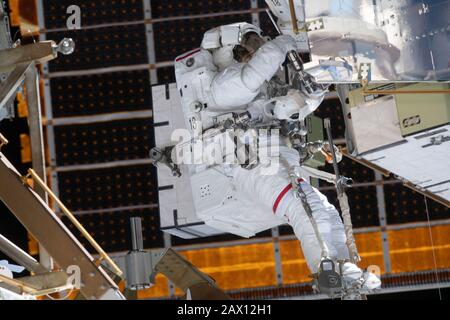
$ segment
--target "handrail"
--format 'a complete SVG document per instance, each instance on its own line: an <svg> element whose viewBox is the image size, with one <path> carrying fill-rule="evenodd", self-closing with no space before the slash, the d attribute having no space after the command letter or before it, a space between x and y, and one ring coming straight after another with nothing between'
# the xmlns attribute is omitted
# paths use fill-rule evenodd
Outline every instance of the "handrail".
<svg viewBox="0 0 450 320"><path fill-rule="evenodd" d="M29 169L28 174L33 180L39 184L58 205L62 211L69 219L73 224L82 234L94 248L105 261L113 268L115 273L120 277L123 273L121 270L116 264L102 248L88 232L70 211L53 192L42 180L36 173L33 169Z"/></svg>
<svg viewBox="0 0 450 320"><path fill-rule="evenodd" d="M363 88L363 94L366 95L376 95L374 94L383 95L388 95L409 94L450 94L450 90L372 90Z"/></svg>
<svg viewBox="0 0 450 320"><path fill-rule="evenodd" d="M4 145L7 145L9 143L7 139L0 133L0 151L1 149Z"/></svg>
<svg viewBox="0 0 450 320"><path fill-rule="evenodd" d="M21 281L14 279L12 279L2 275L0 275L0 282L3 282L11 286L18 288L23 292L27 293L28 294L34 294L39 290L28 285Z"/></svg>
<svg viewBox="0 0 450 320"><path fill-rule="evenodd" d="M295 10L294 2L293 0L289 0L289 4L291 17L293 29L294 34L299 34L299 31L297 18Z"/></svg>
<svg viewBox="0 0 450 320"><path fill-rule="evenodd" d="M388 95L411 94L450 94L450 89L431 90L421 89L404 90L400 89L389 90L377 89L369 89L368 87L370 83L367 79L363 79L360 84L362 85L362 94L365 95Z"/></svg>

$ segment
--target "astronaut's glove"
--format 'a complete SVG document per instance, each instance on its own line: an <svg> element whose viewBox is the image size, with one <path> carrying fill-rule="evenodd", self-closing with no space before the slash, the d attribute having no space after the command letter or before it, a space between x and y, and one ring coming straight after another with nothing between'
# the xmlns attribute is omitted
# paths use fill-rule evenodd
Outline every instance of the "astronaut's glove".
<svg viewBox="0 0 450 320"><path fill-rule="evenodd" d="M331 151L330 146L328 142L325 142L323 147L321 151L324 156L325 156L327 163L332 164L333 162L333 157ZM342 161L343 157L343 155L339 148L337 146L333 146L334 148L337 160L338 164L339 163Z"/></svg>
<svg viewBox="0 0 450 320"><path fill-rule="evenodd" d="M279 97L274 98L272 101L274 104L273 114L276 119L281 120L287 120L294 121L299 119L301 109L306 105L305 97L297 90L289 90L287 95Z"/></svg>
<svg viewBox="0 0 450 320"><path fill-rule="evenodd" d="M312 94L305 95L306 100L305 98L306 103L308 106L309 112L312 113L317 110L317 108L321 105L325 98L326 91L322 91L318 90L319 91L316 91Z"/></svg>
<svg viewBox="0 0 450 320"><path fill-rule="evenodd" d="M296 41L292 36L288 35L281 35L271 41L274 44L283 51L286 55L291 51L297 51L298 47Z"/></svg>
<svg viewBox="0 0 450 320"><path fill-rule="evenodd" d="M276 119L281 120L287 120L294 121L303 120L309 115L313 113L319 106L323 102L324 96L319 94L313 97L307 96L300 91L295 89L290 89L286 96L278 97L271 100L274 105L273 114Z"/></svg>

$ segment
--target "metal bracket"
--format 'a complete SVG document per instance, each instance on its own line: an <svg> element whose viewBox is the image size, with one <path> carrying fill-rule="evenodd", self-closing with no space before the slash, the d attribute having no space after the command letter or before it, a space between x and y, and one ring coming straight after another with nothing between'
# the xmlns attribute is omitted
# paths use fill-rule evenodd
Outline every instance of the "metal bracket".
<svg viewBox="0 0 450 320"><path fill-rule="evenodd" d="M370 63L361 63L358 68L358 79L360 80L364 88L372 79L371 80L372 75L372 64Z"/></svg>
<svg viewBox="0 0 450 320"><path fill-rule="evenodd" d="M150 159L152 164L157 167L159 163L160 164L167 166L171 171L174 177L181 177L182 174L178 165L172 162L171 158L171 154L173 147L166 147L166 148L162 150L156 147L151 149L150 154Z"/></svg>
<svg viewBox="0 0 450 320"><path fill-rule="evenodd" d="M16 66L16 67L12 72L4 83L0 87L0 109L4 107L4 106L13 96L16 92L19 87L23 82L25 78L25 75L28 69L31 65L31 63L23 63Z"/></svg>
<svg viewBox="0 0 450 320"><path fill-rule="evenodd" d="M27 253L13 243L1 234L0 235L0 252L2 252L13 260L17 263L26 268L27 270L36 274L42 274L47 273L50 271L47 269Z"/></svg>
<svg viewBox="0 0 450 320"><path fill-rule="evenodd" d="M24 292L34 296L43 296L59 292L66 290L74 290L73 286L68 283L68 275L63 271L56 271L54 272L49 272L38 275L13 279L18 281L16 282L11 281L8 283L0 284L0 287L16 293L21 294ZM27 286L27 289L23 290L22 285Z"/></svg>
<svg viewBox="0 0 450 320"><path fill-rule="evenodd" d="M318 289L321 293L326 294L331 297L335 297L340 295L343 290L343 284L341 275L336 271L336 267L335 262L329 259L325 259L321 261L321 262L317 279L317 283Z"/></svg>
<svg viewBox="0 0 450 320"><path fill-rule="evenodd" d="M313 20L306 23L306 30L309 32L325 29L325 24L323 18L318 19L314 20Z"/></svg>
<svg viewBox="0 0 450 320"><path fill-rule="evenodd" d="M41 63L56 59L58 52L67 55L73 53L75 48L75 42L70 38L64 38L60 43L56 44L56 42L51 40L25 45L3 50L0 50L0 72L10 72L17 66L24 63L28 64L36 61Z"/></svg>
<svg viewBox="0 0 450 320"><path fill-rule="evenodd" d="M433 136L430 140L430 143L426 145L422 146L422 148L427 148L429 147L442 145L443 143L450 142L450 136L447 136L442 135L434 137Z"/></svg>

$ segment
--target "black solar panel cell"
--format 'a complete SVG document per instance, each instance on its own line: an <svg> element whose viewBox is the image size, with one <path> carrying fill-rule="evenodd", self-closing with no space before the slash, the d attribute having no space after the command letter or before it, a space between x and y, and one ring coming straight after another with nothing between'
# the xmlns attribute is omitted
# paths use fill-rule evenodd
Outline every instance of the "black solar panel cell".
<svg viewBox="0 0 450 320"><path fill-rule="evenodd" d="M117 167L83 171L62 172L58 173L58 181L60 197L65 204L73 211L90 211L94 210L147 205L157 203L156 178L156 174L154 168L150 165L134 165L136 166Z"/></svg>
<svg viewBox="0 0 450 320"><path fill-rule="evenodd" d="M150 85L150 77L148 69L143 71L118 72L103 74L96 74L83 76L54 78L50 80L50 87L52 94L52 107L53 117L57 118L63 117L97 115L99 114L145 110L150 110L152 103Z"/></svg>
<svg viewBox="0 0 450 320"><path fill-rule="evenodd" d="M175 72L173 67L167 67L163 68L159 68L157 71L158 78L158 82L159 84L163 84L172 83L176 81L175 76Z"/></svg>
<svg viewBox="0 0 450 320"><path fill-rule="evenodd" d="M258 2L258 7L261 8L268 8L268 6L265 0L257 0Z"/></svg>
<svg viewBox="0 0 450 320"><path fill-rule="evenodd" d="M284 225L279 227L279 232L281 236L294 235L294 232L291 226L287 225Z"/></svg>
<svg viewBox="0 0 450 320"><path fill-rule="evenodd" d="M330 118L331 121L333 138L337 139L345 137L345 123L343 115L342 106L339 99L327 99L321 104L314 114L319 117L323 119Z"/></svg>
<svg viewBox="0 0 450 320"><path fill-rule="evenodd" d="M425 204L425 197L422 195L408 188L401 185L388 185L384 187L385 193L386 203L387 219L389 224L396 224L416 222L423 222L428 220L427 209L427 205L430 220L432 221L444 219L448 219L450 216L450 209L437 203L430 199L429 198Z"/></svg>
<svg viewBox="0 0 450 320"><path fill-rule="evenodd" d="M148 64L148 56L146 40L146 31L144 23L138 25L118 26L96 29L58 32L50 34L52 39L61 39L65 37L72 38L76 46L74 53L66 56L62 55L49 63L50 72L69 71L92 69L116 66L124 66L131 65Z"/></svg>
<svg viewBox="0 0 450 320"><path fill-rule="evenodd" d="M129 251L132 247L130 225L130 217L142 217L142 226L144 246L147 249L164 247L163 235L159 228L159 216L156 209L146 209L144 210L136 210L113 212L107 212L92 214L85 214L77 216L77 218L90 234L101 246L106 252ZM88 242L66 217L63 217L63 221L89 251L95 253L95 251Z"/></svg>
<svg viewBox="0 0 450 320"><path fill-rule="evenodd" d="M154 145L152 126L152 119L134 119L132 120L125 120L92 124L75 125L67 126L55 127L55 141L57 156L57 165L62 166L102 163L125 160L146 159L150 150Z"/></svg>
<svg viewBox="0 0 450 320"><path fill-rule="evenodd" d="M375 187L361 187L359 188L351 188L346 191L349 201L351 217L354 228L358 228L379 226L379 220L377 199ZM327 196L329 202L335 206L339 212L341 212L336 192L334 191L324 191L325 196Z"/></svg>
<svg viewBox="0 0 450 320"><path fill-rule="evenodd" d="M188 16L213 13L221 13L233 11L241 11L250 9L250 1L246 0L219 0L221 1L213 0L191 1L169 0L151 0L152 14L152 18L158 18L180 16Z"/></svg>
<svg viewBox="0 0 450 320"><path fill-rule="evenodd" d="M277 37L279 34L271 21L267 13L264 12L259 14L260 23L260 27L262 30L264 35L267 36L271 37L272 39Z"/></svg>
<svg viewBox="0 0 450 320"><path fill-rule="evenodd" d="M340 174L346 177L351 178L357 183L362 183L373 182L375 179L375 174L373 170L350 159L344 156L339 164ZM323 167L319 169L330 173L334 173L333 164L327 164ZM321 186L330 186L326 182L321 181Z"/></svg>
<svg viewBox="0 0 450 320"><path fill-rule="evenodd" d="M251 15L244 15L222 16L211 18L205 18L186 20L180 20L155 23L153 27L154 32L156 57L157 62L173 61L177 56L196 48L200 46L205 32L212 28L232 23L241 22L252 22Z"/></svg>
<svg viewBox="0 0 450 320"><path fill-rule="evenodd" d="M79 7L81 15L80 17L81 27L111 23L115 23L135 21L139 21L144 19L143 0L103 0L99 1L83 0L45 0L43 2L45 21L45 25L47 29L66 28L66 22L73 13L72 9L67 13L69 7L75 5Z"/></svg>
<svg viewBox="0 0 450 320"><path fill-rule="evenodd" d="M450 208L443 205L428 198L427 202L428 210L430 215L430 219L435 220L445 219L449 219L450 217Z"/></svg>

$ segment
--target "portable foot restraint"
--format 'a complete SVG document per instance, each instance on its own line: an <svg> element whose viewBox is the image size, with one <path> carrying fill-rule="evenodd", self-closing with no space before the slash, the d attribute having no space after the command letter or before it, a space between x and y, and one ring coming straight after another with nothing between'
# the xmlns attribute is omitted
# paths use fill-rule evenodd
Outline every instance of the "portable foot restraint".
<svg viewBox="0 0 450 320"><path fill-rule="evenodd" d="M341 274L336 271L336 267L335 262L329 259L325 259L321 261L321 262L317 276L316 283L316 290L321 293L325 294L333 298L334 297L340 296L343 290L343 283Z"/></svg>
<svg viewBox="0 0 450 320"><path fill-rule="evenodd" d="M343 275L342 268L344 261L337 262L337 263L330 259L323 259L320 264L319 270L317 274L313 275L314 281L313 288L316 293L324 294L328 296L332 299L351 300L366 300L366 296L362 292L363 287L365 282L364 275L359 279L355 279L350 281L345 279Z"/></svg>

